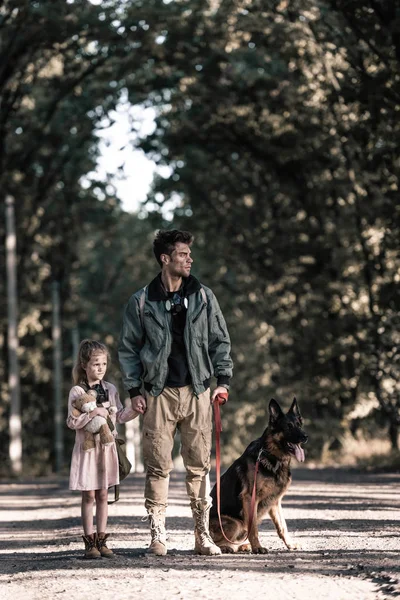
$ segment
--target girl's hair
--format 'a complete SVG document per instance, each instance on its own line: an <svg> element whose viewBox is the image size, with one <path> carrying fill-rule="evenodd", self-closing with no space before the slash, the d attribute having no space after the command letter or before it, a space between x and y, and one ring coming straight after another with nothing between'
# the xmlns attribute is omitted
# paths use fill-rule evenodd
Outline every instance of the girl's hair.
<svg viewBox="0 0 400 600"><path fill-rule="evenodd" d="M83 367L87 365L93 355L102 353L106 354L108 363L110 361L110 357L108 349L103 343L94 340L86 339L81 341L78 351L78 355L72 371L72 377L74 384L78 384L81 382L86 381L86 372Z"/></svg>

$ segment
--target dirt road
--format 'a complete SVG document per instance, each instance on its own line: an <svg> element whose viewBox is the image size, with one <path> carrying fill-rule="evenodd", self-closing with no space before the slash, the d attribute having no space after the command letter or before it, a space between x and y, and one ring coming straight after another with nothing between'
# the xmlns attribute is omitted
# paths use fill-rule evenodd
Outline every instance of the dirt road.
<svg viewBox="0 0 400 600"><path fill-rule="evenodd" d="M66 479L44 479L19 482L0 482L0 599L5 600L39 600L99 598L106 600L154 599L215 600L308 599L362 600L400 596L400 493L400 474L370 475L331 469L317 470L295 469L293 484L283 503L289 530L302 546L302 551L288 552L278 538L269 519L260 526L260 538L269 551L267 555L224 555L216 557L200 557L193 554L192 521L186 499L183 476L179 473L172 477L167 520L170 552L166 557L153 557L146 554L149 537L143 504L143 475L131 475L121 489L121 500L110 508L111 545L118 555L112 560L82 561L79 494L68 492Z"/></svg>

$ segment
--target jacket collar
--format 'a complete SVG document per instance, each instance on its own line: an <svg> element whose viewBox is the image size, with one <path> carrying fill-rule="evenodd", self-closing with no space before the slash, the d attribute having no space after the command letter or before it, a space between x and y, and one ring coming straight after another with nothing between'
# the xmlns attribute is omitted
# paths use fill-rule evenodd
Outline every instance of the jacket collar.
<svg viewBox="0 0 400 600"><path fill-rule="evenodd" d="M161 301L165 301L168 297L166 292L162 284L161 277L161 273L159 273L150 283L148 286L148 300L152 302ZM201 286L200 282L193 276L189 274L189 277L183 279L183 296L187 297L188 296L200 290Z"/></svg>

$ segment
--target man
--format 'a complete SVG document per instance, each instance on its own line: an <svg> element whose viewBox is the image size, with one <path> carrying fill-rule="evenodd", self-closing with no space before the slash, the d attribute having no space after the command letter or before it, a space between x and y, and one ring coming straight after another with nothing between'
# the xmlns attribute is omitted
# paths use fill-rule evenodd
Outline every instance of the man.
<svg viewBox="0 0 400 600"><path fill-rule="evenodd" d="M213 555L222 553L209 536L208 519L210 506L209 487L210 458L212 438L212 405L219 393L227 393L232 372L232 361L230 357L230 341L224 318L214 294L190 274L193 261L191 256L192 234L184 231L172 230L158 232L153 244L154 253L162 271L149 285L132 295L125 310L119 349L119 357L124 379L124 384L130 395L133 409L143 414L143 455L146 471L145 504L149 517L151 536L149 551L156 555L165 555L167 551L165 524L165 514L168 498L169 474L173 467L172 452L176 428L180 431L182 456L186 470L186 486L195 523L195 551L200 554ZM210 399L210 382L213 374L218 380ZM146 392L141 393L142 383Z"/></svg>

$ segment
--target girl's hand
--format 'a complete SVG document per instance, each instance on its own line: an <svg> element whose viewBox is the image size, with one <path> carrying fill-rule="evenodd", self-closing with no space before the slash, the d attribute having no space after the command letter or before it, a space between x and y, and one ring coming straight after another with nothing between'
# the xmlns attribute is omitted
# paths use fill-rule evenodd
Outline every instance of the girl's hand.
<svg viewBox="0 0 400 600"><path fill-rule="evenodd" d="M106 418L108 417L108 412L106 408L102 407L96 407L90 414L92 417L99 416Z"/></svg>
<svg viewBox="0 0 400 600"><path fill-rule="evenodd" d="M131 405L133 410L138 412L143 415L146 411L147 407L146 403L146 399L141 395L132 398L131 401Z"/></svg>

